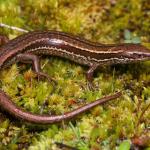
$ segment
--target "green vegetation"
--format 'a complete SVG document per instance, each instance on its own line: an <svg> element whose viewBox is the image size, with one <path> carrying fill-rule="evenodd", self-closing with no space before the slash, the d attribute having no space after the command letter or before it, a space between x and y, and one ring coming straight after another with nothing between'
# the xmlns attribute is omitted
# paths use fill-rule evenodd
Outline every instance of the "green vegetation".
<svg viewBox="0 0 150 150"><path fill-rule="evenodd" d="M150 148L150 131L149 133L150 124L150 62L138 63L134 64L103 67L95 74L94 83L98 88L93 92L88 90L85 77L85 73L88 68L60 58L50 57L42 58L42 69L57 81L56 89L46 80L42 80L38 81L36 76L32 70L31 65L21 64L22 65L15 64L0 72L1 88L12 97L12 99L17 105L30 112L42 114L60 114L74 109L80 106L118 90L123 90L123 96L116 100L95 108L69 121L65 121L58 124L43 126L37 126L25 123L24 121L18 121L0 112L0 149L9 149L14 150L21 149L36 150L59 149L55 142L63 143L82 150L93 150L110 149L129 150L131 143L137 141L133 138L137 136L140 143L145 139L143 143L145 150ZM141 43L150 48L150 39L149 6L147 0L105 0L78 0L35 0L0 0L0 22L13 26L16 26L30 31L35 30L56 30L68 32L95 41L105 43L118 43L122 42L135 43ZM0 33L7 34L11 39L23 33L0 27Z"/></svg>

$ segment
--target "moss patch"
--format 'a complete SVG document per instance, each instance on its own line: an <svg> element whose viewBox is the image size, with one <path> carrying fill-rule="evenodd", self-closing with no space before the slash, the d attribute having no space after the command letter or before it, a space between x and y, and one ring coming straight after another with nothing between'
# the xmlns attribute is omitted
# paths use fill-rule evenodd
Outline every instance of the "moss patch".
<svg viewBox="0 0 150 150"><path fill-rule="evenodd" d="M59 124L55 124L42 127L33 126L10 118L2 113L0 115L0 149L26 149L33 150L59 149L55 143L58 142L75 147L81 150L87 150L114 149L118 148L121 150L125 148L128 149L131 142L137 140L133 138L146 135L146 139L150 138L149 128L150 126L150 111L149 107L150 103L150 66L149 62L134 64L113 66L105 68L101 68L95 75L94 80L94 84L98 86L98 90L93 92L88 90L85 75L88 68L79 65L69 61L53 57L42 58L42 69L57 81L57 85L55 90L52 85L45 80L37 81L36 74L31 70L30 65L22 65L15 64L0 73L2 83L1 86L3 90L11 96L13 101L19 106L28 111L41 114L60 114L74 109L80 106L118 90L123 90L123 96L117 100L104 105L105 106L98 106L90 111L79 116L69 122L64 121ZM150 38L149 8L148 1L144 0L123 0L112 1L108 0L104 1L80 0L81 1L71 0L35 0L37 1L29 0L24 1L14 0L0 0L0 22L13 26L16 26L30 31L35 30L56 30L63 31L78 35L94 41L105 43L118 43L123 42L138 43L140 42L150 48L149 42ZM11 39L21 34L21 32L0 27L0 32L8 35ZM145 147L150 146L147 141ZM142 141L140 137L137 139Z"/></svg>

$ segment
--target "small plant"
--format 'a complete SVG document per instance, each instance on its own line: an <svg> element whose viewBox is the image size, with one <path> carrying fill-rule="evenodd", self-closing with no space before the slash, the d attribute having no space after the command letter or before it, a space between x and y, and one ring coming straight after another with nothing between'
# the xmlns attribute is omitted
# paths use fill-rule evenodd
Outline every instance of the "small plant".
<svg viewBox="0 0 150 150"><path fill-rule="evenodd" d="M133 43L138 44L136 43L141 43L141 41L140 37L136 36L133 35L130 31L126 29L124 32L124 40L125 38L124 42L127 43Z"/></svg>

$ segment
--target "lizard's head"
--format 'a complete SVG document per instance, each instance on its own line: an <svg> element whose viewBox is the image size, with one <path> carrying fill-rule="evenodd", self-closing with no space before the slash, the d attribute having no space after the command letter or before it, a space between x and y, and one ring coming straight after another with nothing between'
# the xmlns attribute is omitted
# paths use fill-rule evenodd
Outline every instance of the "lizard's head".
<svg viewBox="0 0 150 150"><path fill-rule="evenodd" d="M123 54L124 58L125 58L132 62L136 61L149 60L150 60L150 50L147 48L139 44L129 44L128 46L127 44L125 51L124 49Z"/></svg>

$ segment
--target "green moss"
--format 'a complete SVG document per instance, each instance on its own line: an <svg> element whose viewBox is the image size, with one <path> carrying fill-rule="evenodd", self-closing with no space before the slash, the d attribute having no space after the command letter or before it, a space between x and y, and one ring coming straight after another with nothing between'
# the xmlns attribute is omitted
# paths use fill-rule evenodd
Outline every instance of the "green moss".
<svg viewBox="0 0 150 150"><path fill-rule="evenodd" d="M1 112L0 121L0 149L24 149L35 150L58 149L55 141L75 147L81 150L86 150L90 149L94 150L104 149L129 148L129 142L121 139L130 139L135 136L139 136L149 129L150 123L150 111L149 107L150 89L149 85L150 77L150 62L138 64L122 65L111 67L102 68L95 74L94 83L98 90L92 92L88 90L85 75L88 68L81 66L67 60L53 57L42 58L42 69L58 82L55 88L45 79L38 82L37 78L30 68L30 65L13 65L1 72L0 76L2 83L1 87L5 92L11 96L13 101L20 107L31 112L41 114L63 114L64 112L72 110L80 106L118 90L123 90L123 96L117 100L108 103L103 106L98 106L90 111L79 116L69 122L65 121L55 125L44 126L43 131L39 130L37 126L33 127L21 121L11 119L6 115L5 117ZM141 43L149 47L150 34L149 11L148 13L149 6L147 0L124 0L112 1L108 0L104 1L80 0L81 1L57 0L28 0L24 1L14 0L0 0L0 22L13 26L16 26L28 30L45 30L50 29L55 30L59 30L72 33L91 40L104 43L118 43L122 42L135 43ZM22 33L5 28L0 28L0 33L7 34L11 39Z"/></svg>

